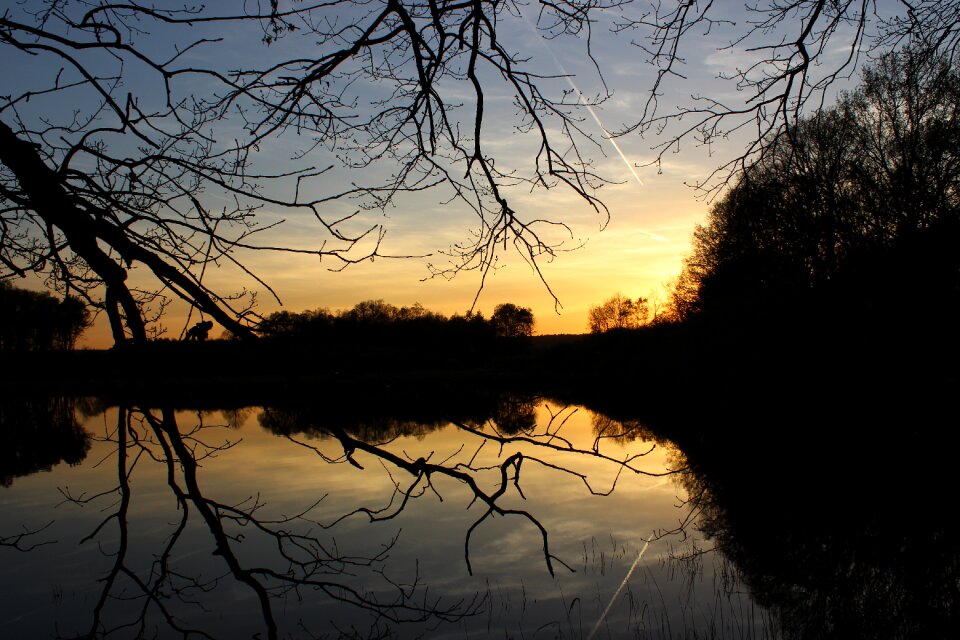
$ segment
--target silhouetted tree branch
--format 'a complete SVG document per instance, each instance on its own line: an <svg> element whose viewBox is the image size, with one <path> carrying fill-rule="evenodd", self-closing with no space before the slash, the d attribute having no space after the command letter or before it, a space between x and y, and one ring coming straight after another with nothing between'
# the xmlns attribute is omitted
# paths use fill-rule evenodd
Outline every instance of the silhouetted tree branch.
<svg viewBox="0 0 960 640"><path fill-rule="evenodd" d="M32 537L39 534L48 528L52 523L52 521L38 528L31 528L23 527L23 530L15 534L4 535L0 534L0 547L8 547L23 552L28 552L41 546L55 543L50 540L37 540Z"/></svg>
<svg viewBox="0 0 960 640"><path fill-rule="evenodd" d="M742 153L721 161L718 167L697 185L714 192L732 179L754 159L764 154L767 145L782 135L789 137L801 119L827 106L837 85L857 74L860 64L888 51L909 48L929 56L955 59L960 31L960 2L939 0L881 3L876 0L811 0L750 3L736 7L707 0L679 1L656 1L641 17L622 16L616 28L637 36L634 42L657 71L639 120L619 133L656 134L654 163L659 165L666 153L676 151L685 139L706 146L738 134L743 141ZM737 91L735 98L698 91L690 103L665 108L661 101L674 82L684 80L693 40L705 36L720 38L719 52L731 55L731 67L718 75Z"/></svg>
<svg viewBox="0 0 960 640"><path fill-rule="evenodd" d="M596 144L580 125L581 101L545 90L551 79L533 71L501 34L500 21L523 18L519 6L493 2L344 2L249 5L240 13L222 13L207 7L163 9L137 3L78 2L23 3L0 14L0 49L10 64L30 64L30 82L11 83L0 101L0 277L44 273L52 286L79 295L107 313L117 342L146 340L153 321L173 297L182 299L239 337L251 336L253 293L217 291L207 284L210 269L229 264L274 296L272 288L246 265L251 251L268 251L315 256L336 270L380 255L386 229L364 213L393 206L400 195L435 189L443 201L461 204L476 217L468 240L445 249L449 262L430 266L434 275L450 276L465 270L479 270L481 285L502 251L512 246L540 273L538 261L564 249L565 223L518 211L511 203L514 190L566 187L605 217L594 190L604 182L592 171L587 149ZM500 126L488 116L493 94L511 96L517 110L513 126L531 146L531 158L517 167L496 161L486 142ZM538 27L550 37L584 37L589 52L589 15L620 3L568 1L542 4ZM318 223L314 246L278 246L263 234L280 223L279 215L309 216ZM264 172L262 153L282 146L289 158L280 170Z"/></svg>

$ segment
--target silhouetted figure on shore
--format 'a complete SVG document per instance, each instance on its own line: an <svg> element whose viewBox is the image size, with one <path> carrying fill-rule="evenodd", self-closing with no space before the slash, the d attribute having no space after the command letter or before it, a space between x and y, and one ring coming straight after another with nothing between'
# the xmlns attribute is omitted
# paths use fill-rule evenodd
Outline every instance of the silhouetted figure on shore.
<svg viewBox="0 0 960 640"><path fill-rule="evenodd" d="M197 323L186 332L184 340L189 341L193 341L204 342L208 337L209 331L213 328L213 321L202 321Z"/></svg>

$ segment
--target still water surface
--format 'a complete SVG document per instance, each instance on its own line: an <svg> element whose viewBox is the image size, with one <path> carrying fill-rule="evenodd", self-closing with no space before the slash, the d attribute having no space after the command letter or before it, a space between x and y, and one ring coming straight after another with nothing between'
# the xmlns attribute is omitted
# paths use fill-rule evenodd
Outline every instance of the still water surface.
<svg viewBox="0 0 960 640"><path fill-rule="evenodd" d="M540 399L511 399L498 405L494 417L330 419L319 409L248 408L206 412L145 410L60 401L43 409L7 409L4 422L22 430L3 468L0 624L6 638L86 637L233 638L391 637L658 638L689 637L774 637L770 615L753 601L732 568L695 527L699 509L688 499L683 453L636 424L616 422L583 408Z"/></svg>

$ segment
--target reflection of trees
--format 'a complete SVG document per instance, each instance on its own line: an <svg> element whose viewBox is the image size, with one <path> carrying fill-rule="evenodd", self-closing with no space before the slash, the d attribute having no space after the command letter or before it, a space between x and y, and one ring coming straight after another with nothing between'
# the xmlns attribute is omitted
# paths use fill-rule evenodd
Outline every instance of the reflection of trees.
<svg viewBox="0 0 960 640"><path fill-rule="evenodd" d="M511 394L505 394L498 400L491 418L499 432L508 435L513 435L523 432L528 432L536 427L536 400L530 397Z"/></svg>
<svg viewBox="0 0 960 640"><path fill-rule="evenodd" d="M636 440L660 442L660 438L638 420L630 419L618 420L601 413L592 413L591 418L594 434L599 438L607 438L624 441Z"/></svg>
<svg viewBox="0 0 960 640"><path fill-rule="evenodd" d="M445 426L447 422L441 419L411 416L373 415L356 414L348 418L338 418L336 414L314 408L285 408L265 407L258 416L259 425L278 436L293 436L300 433L315 438L335 438L335 433L342 431L351 437L370 442L388 442L400 437L422 437Z"/></svg>
<svg viewBox="0 0 960 640"><path fill-rule="evenodd" d="M76 418L77 400L65 397L44 398L10 398L0 404L0 433L4 439L4 444L0 449L0 484L5 487L10 486L14 478L50 469L61 462L76 464L84 459L90 447L89 436L82 428Z"/></svg>
<svg viewBox="0 0 960 640"><path fill-rule="evenodd" d="M729 489L718 489L715 479L697 478L702 531L716 540L717 546L738 568L759 604L771 608L788 638L946 638L960 601L960 558L958 554L960 533L955 526L930 521L920 512L906 519L896 504L887 512L865 513L855 504L851 513L822 512L817 505L750 499L731 499ZM855 495L844 498L855 502Z"/></svg>
<svg viewBox="0 0 960 640"><path fill-rule="evenodd" d="M249 418L253 415L254 409L250 407L245 407L241 408L233 408L221 410L221 413L228 426L233 429L238 429L242 427Z"/></svg>
<svg viewBox="0 0 960 640"><path fill-rule="evenodd" d="M335 407L295 406L265 407L258 417L261 426L278 435L285 436L304 434L318 438L333 438L336 431L341 430L353 437L368 442L385 443L400 437L422 437L455 422L477 425L490 423L499 433L510 436L536 428L537 398L511 393L497 395L478 395L469 399L459 395L445 398L429 393L429 401L419 397L414 401L389 395L373 399L362 409L347 405L346 410L339 410Z"/></svg>
<svg viewBox="0 0 960 640"><path fill-rule="evenodd" d="M952 499L954 435L931 430L953 396L945 388L897 387L821 389L814 395L794 384L787 390L757 385L747 403L740 397L703 393L698 399L702 407L658 421L656 429L677 439L692 471L683 478L699 516L698 526L738 568L758 603L771 609L787 638L951 638L960 598L960 530L941 514ZM910 449L922 450L925 458L919 461Z"/></svg>
<svg viewBox="0 0 960 640"><path fill-rule="evenodd" d="M925 638L952 637L951 621L955 619L960 577L956 552L960 538L955 528L946 526L914 529L914 525L882 517L840 524L815 519L816 513L807 513L812 522L785 522L769 517L761 523L724 511L721 518L709 508L704 531L715 537L723 552L739 568L759 604L772 608L788 638Z"/></svg>
<svg viewBox="0 0 960 640"><path fill-rule="evenodd" d="M623 444L637 441L650 444L651 453L656 446L666 450L669 467L677 473L677 478L683 480L690 477L684 473L687 464L683 452L671 441L653 430L640 420L621 418L617 419L603 413L591 412L591 421L597 442L604 440L610 440ZM691 496L696 492L690 491Z"/></svg>

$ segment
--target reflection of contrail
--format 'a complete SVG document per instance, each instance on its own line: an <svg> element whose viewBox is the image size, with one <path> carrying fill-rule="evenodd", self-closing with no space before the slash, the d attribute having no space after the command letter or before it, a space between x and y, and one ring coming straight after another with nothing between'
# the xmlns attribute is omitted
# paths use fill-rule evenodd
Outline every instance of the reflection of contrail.
<svg viewBox="0 0 960 640"><path fill-rule="evenodd" d="M594 626L587 640L592 640L595 636L616 600L624 589L633 573L639 564L654 535L655 534L651 533L617 590L611 598L607 606Z"/></svg>

